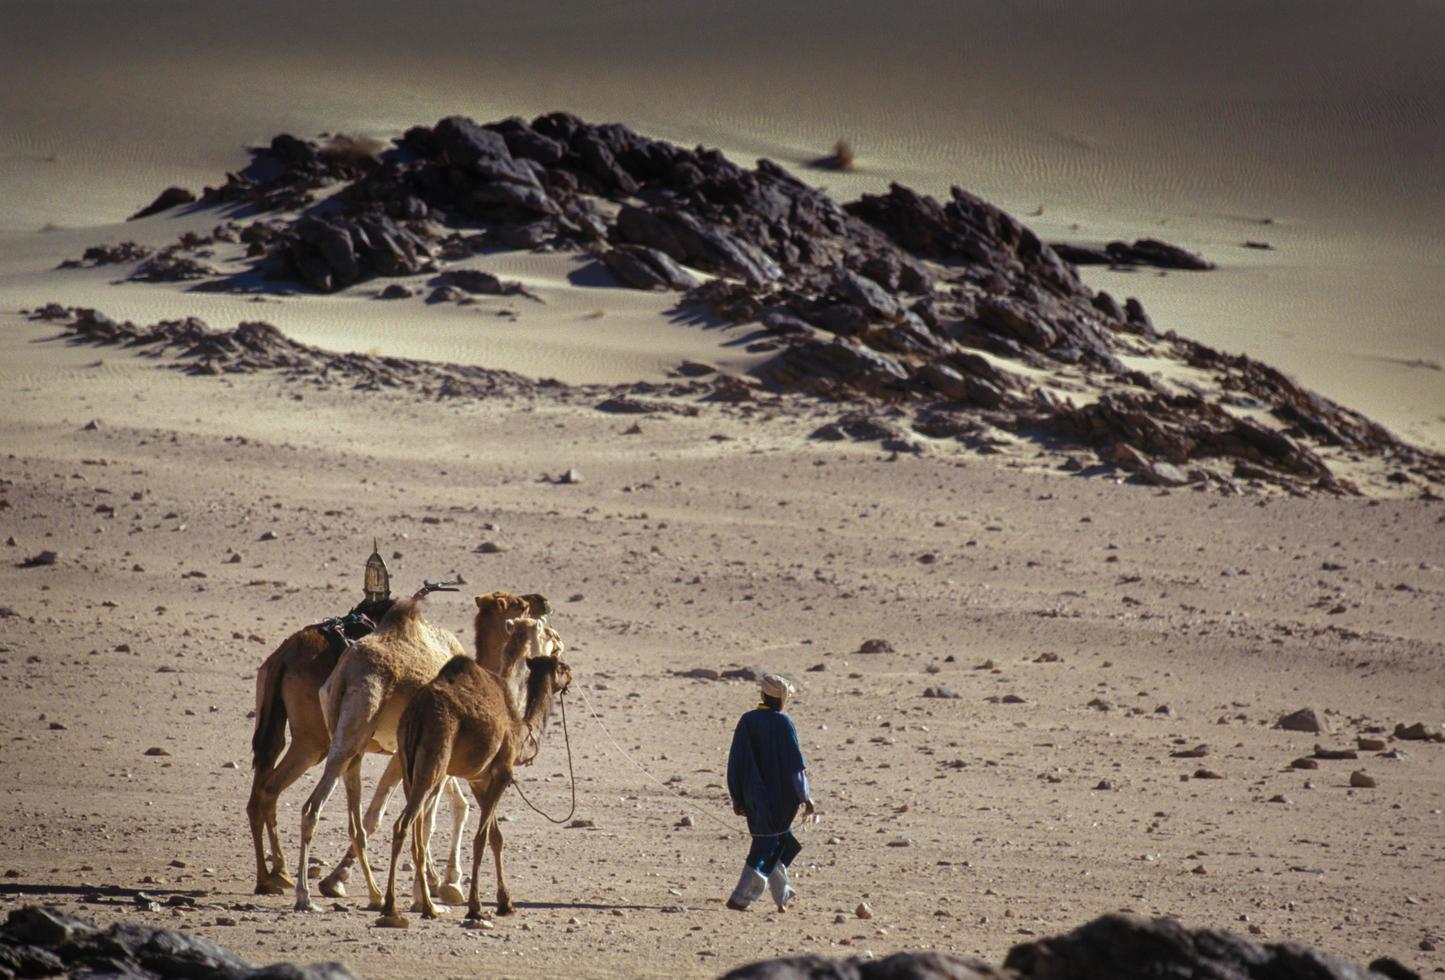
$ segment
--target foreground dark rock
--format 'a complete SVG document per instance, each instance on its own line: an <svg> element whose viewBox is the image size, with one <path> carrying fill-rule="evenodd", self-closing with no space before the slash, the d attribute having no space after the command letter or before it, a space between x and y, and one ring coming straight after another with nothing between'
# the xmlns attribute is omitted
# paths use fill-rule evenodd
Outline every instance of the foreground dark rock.
<svg viewBox="0 0 1445 980"><path fill-rule="evenodd" d="M1105 915L1069 933L1014 946L1000 969L976 960L932 952L895 954L878 960L833 960L816 956L794 957L754 963L729 972L723 980L1159 980L1172 977L1222 980L1419 980L1419 975L1390 958L1379 958L1366 969L1303 945L1290 942L1262 945L1223 931L1188 930L1174 920Z"/></svg>
<svg viewBox="0 0 1445 980"><path fill-rule="evenodd" d="M0 928L0 978L72 975L125 977L134 980L153 978L208 977L223 980L354 980L354 974L337 962L301 966L285 963L260 968L206 939L180 931L124 922L103 930L92 922L38 906L27 906L11 911L5 925Z"/></svg>
<svg viewBox="0 0 1445 980"><path fill-rule="evenodd" d="M256 272L329 293L377 277L431 276L430 303L466 302L469 294L515 291L481 270L446 268L498 247L591 253L625 287L682 291L681 302L732 323L756 323L771 336L751 348L775 353L755 374L774 390L837 403L840 415L889 411L919 435L979 448L981 429L1006 432L1045 446L1091 447L1104 471L1160 487L1209 486L1229 493L1268 485L1294 494L1361 492L1337 473L1336 462L1369 461L1379 477L1429 496L1445 483L1445 457L1409 446L1369 419L1306 390L1273 368L1157 330L1140 302L1091 290L1079 277L1076 262L1205 270L1211 263L1181 247L1149 238L1098 247L1050 246L1014 217L956 186L942 201L899 185L842 205L767 159L746 170L712 149L690 149L648 138L617 124L593 125L561 112L484 124L457 115L410 129L389 148L316 143L283 133L253 152L252 165L203 195L203 204L233 207L233 223L217 230L245 244Z"/></svg>

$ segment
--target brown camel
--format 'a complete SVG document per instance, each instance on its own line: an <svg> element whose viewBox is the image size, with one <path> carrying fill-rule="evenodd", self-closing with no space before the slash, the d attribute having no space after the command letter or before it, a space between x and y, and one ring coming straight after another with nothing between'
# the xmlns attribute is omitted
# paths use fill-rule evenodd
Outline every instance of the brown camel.
<svg viewBox="0 0 1445 980"><path fill-rule="evenodd" d="M539 655L549 627L534 619L520 618L507 624L513 636L507 653L529 651L525 700L520 706L508 686L494 674L465 658L454 659L413 697L397 728L398 756L401 760L406 806L394 825L388 885L379 925L404 926L407 921L395 913L395 878L400 851L411 831L414 867L425 867L428 831L421 817L449 775L469 782L480 810L480 824L473 842L472 869L467 918L481 918L478 872L483 849L491 842L497 875L497 914L506 915L513 911L502 865L503 836L496 818L497 807L517 765L531 762L538 749L555 694L565 692L572 679L571 669L556 655ZM425 874L415 876L415 908L431 919L440 913L431 898ZM560 653L560 641L552 647Z"/></svg>
<svg viewBox="0 0 1445 980"><path fill-rule="evenodd" d="M262 664L256 679L256 719L252 742L254 775L247 810L256 856L256 894L280 894L295 885L287 870L276 824L276 811L279 795L307 770L325 758L331 739L322 711L320 690L341 656L341 648L332 645L317 623L292 633ZM544 595L517 596L501 591L475 597L478 610L476 621L477 655L490 664L500 664L499 652L507 644L503 626L507 618L521 614L544 617L551 608ZM453 804L454 836L443 898L459 902L460 831L467 813L466 798L453 783L446 788ZM391 791L400 780L400 766L391 760L381 778L364 820L368 832L376 831ZM355 853L349 849L339 866L320 882L321 893L334 897L345 896L344 882ZM357 607L374 618L382 618L385 607ZM270 837L269 869L264 847L264 837ZM282 758L289 723L291 744Z"/></svg>

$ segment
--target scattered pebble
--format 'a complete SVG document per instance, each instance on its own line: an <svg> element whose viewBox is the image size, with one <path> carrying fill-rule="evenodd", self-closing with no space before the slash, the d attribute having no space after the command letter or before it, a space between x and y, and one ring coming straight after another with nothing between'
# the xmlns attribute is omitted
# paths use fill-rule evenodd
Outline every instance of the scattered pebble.
<svg viewBox="0 0 1445 980"><path fill-rule="evenodd" d="M172 753L161 747L154 746L145 750L144 755L147 756L157 757L170 756Z"/></svg>
<svg viewBox="0 0 1445 980"><path fill-rule="evenodd" d="M859 903L855 910L855 916L860 919L872 919L874 915L873 911L868 902L864 901Z"/></svg>
<svg viewBox="0 0 1445 980"><path fill-rule="evenodd" d="M1362 770L1355 770L1350 775L1349 782L1350 786L1360 788L1374 788L1378 785L1375 778L1367 774Z"/></svg>

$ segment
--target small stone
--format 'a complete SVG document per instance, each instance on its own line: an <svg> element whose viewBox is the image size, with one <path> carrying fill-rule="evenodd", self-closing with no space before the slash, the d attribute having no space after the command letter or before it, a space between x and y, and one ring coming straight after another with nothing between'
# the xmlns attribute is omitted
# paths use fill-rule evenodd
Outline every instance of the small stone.
<svg viewBox="0 0 1445 980"><path fill-rule="evenodd" d="M569 468L556 479L557 484L570 485L580 484L583 480L582 476L578 470L574 468Z"/></svg>
<svg viewBox="0 0 1445 980"><path fill-rule="evenodd" d="M1430 952L1437 951L1437 946L1435 942L1428 938L1425 938L1420 941L1419 946L1420 950Z"/></svg>
<svg viewBox="0 0 1445 980"><path fill-rule="evenodd" d="M506 545L495 541L488 540L483 542L476 547L476 552L482 554L496 554L505 553L511 549Z"/></svg>
<svg viewBox="0 0 1445 980"><path fill-rule="evenodd" d="M159 757L170 756L172 753L161 747L157 747L153 746L145 750L144 756Z"/></svg>
<svg viewBox="0 0 1445 980"><path fill-rule="evenodd" d="M896 848L911 847L912 843L911 839L904 834L889 841L887 846Z"/></svg>
<svg viewBox="0 0 1445 980"><path fill-rule="evenodd" d="M1000 702L1004 704L1022 704L1026 703L1025 699L1015 694L1010 693L1005 695L1000 698Z"/></svg>
<svg viewBox="0 0 1445 980"><path fill-rule="evenodd" d="M1376 779L1368 775L1362 770L1356 770L1351 773L1349 780L1350 786L1360 788L1374 788L1378 785Z"/></svg>
<svg viewBox="0 0 1445 980"><path fill-rule="evenodd" d="M228 564L240 564L243 560L242 555L237 552L233 552L227 561Z"/></svg>
<svg viewBox="0 0 1445 980"><path fill-rule="evenodd" d="M214 921L214 925L219 926L236 926L238 921L234 918L229 916L218 916Z"/></svg>
<svg viewBox="0 0 1445 980"><path fill-rule="evenodd" d="M1387 744L1385 740L1377 737L1361 736L1356 739L1358 749L1364 751L1381 751L1385 750Z"/></svg>
<svg viewBox="0 0 1445 980"><path fill-rule="evenodd" d="M676 826L680 828L692 828L695 824L694 818L688 814L684 814L677 822Z"/></svg>
<svg viewBox="0 0 1445 980"><path fill-rule="evenodd" d="M583 593L577 593L570 595L567 601L572 603L576 603L584 601L585 597Z"/></svg>
<svg viewBox="0 0 1445 980"><path fill-rule="evenodd" d="M893 647L889 641L882 639L868 639L861 644L857 652L865 654L891 653L895 652Z"/></svg>
<svg viewBox="0 0 1445 980"><path fill-rule="evenodd" d="M1399 739L1420 741L1425 740L1440 740L1440 733L1421 721L1408 725L1397 723L1394 730L1394 736Z"/></svg>
<svg viewBox="0 0 1445 980"><path fill-rule="evenodd" d="M1269 799L1267 802L1288 805L1292 802L1287 797L1282 794L1276 794Z"/></svg>
<svg viewBox="0 0 1445 980"><path fill-rule="evenodd" d="M1171 753L1171 756L1175 758L1202 758L1210 755L1210 750L1207 744L1200 744L1188 749L1181 750Z"/></svg>
<svg viewBox="0 0 1445 980"><path fill-rule="evenodd" d="M49 730L56 731L62 731L67 730L67 726L60 722L56 721L51 721L48 726Z"/></svg>
<svg viewBox="0 0 1445 980"><path fill-rule="evenodd" d="M834 921L835 924L844 924L849 921L847 916L842 913L836 913Z"/></svg>
<svg viewBox="0 0 1445 980"><path fill-rule="evenodd" d="M405 929L409 928L409 921L405 916L395 913L378 917L375 922L375 926L381 928L386 928Z"/></svg>
<svg viewBox="0 0 1445 980"><path fill-rule="evenodd" d="M842 842L842 838L835 836L831 836L827 839L826 844L831 845L840 845Z"/></svg>
<svg viewBox="0 0 1445 980"><path fill-rule="evenodd" d="M21 562L21 567L30 568L34 567L53 566L58 562L59 556L58 552L51 550L42 550L36 554L28 557Z"/></svg>
<svg viewBox="0 0 1445 980"><path fill-rule="evenodd" d="M873 911L868 902L864 901L859 903L854 912L855 916L860 919L872 919L874 915Z"/></svg>
<svg viewBox="0 0 1445 980"><path fill-rule="evenodd" d="M592 819L584 818L579 818L571 821L568 825L569 829L591 829L596 827L595 823Z"/></svg>
<svg viewBox="0 0 1445 980"><path fill-rule="evenodd" d="M496 929L495 924L491 919L483 918L471 919L464 921L463 928L474 930L479 930L486 931ZM573 924L580 924L580 920L576 920L574 916ZM379 920L378 925L381 924Z"/></svg>
<svg viewBox="0 0 1445 980"><path fill-rule="evenodd" d="M278 535L272 530L267 530L261 534L258 538L259 541L273 541L278 539Z"/></svg>
<svg viewBox="0 0 1445 980"><path fill-rule="evenodd" d="M961 695L951 689L942 686L925 688L922 696L926 698L949 699L960 699Z"/></svg>
<svg viewBox="0 0 1445 980"><path fill-rule="evenodd" d="M1116 784L1112 781L1107 779L1103 779L1098 782L1094 788L1097 791L1111 791L1116 789Z"/></svg>
<svg viewBox="0 0 1445 980"><path fill-rule="evenodd" d="M1273 727L1282 730L1316 733L1321 733L1327 730L1315 712L1312 708L1303 708L1279 718Z"/></svg>
<svg viewBox="0 0 1445 980"><path fill-rule="evenodd" d="M1193 774L1193 779L1202 779L1215 780L1222 779L1225 777L1216 771L1206 768L1199 768Z"/></svg>
<svg viewBox="0 0 1445 980"><path fill-rule="evenodd" d="M1197 875L1207 875L1208 872L1204 865L1200 864L1191 869L1191 873Z"/></svg>
<svg viewBox="0 0 1445 980"><path fill-rule="evenodd" d="M96 419L91 419L83 427L83 431L98 431L101 427L101 423Z"/></svg>
<svg viewBox="0 0 1445 980"><path fill-rule="evenodd" d="M237 762L232 761L227 761L221 765L221 769L234 769L238 768Z"/></svg>
<svg viewBox="0 0 1445 980"><path fill-rule="evenodd" d="M1291 761L1290 766L1295 769L1308 770L1318 769L1319 765L1316 760L1309 758L1301 757Z"/></svg>

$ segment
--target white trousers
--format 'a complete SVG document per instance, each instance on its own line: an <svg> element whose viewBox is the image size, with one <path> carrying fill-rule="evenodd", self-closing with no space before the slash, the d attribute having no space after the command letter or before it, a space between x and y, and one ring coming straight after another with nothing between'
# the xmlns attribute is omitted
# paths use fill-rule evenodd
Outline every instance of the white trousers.
<svg viewBox="0 0 1445 980"><path fill-rule="evenodd" d="M774 902L780 909L785 907L795 898L795 892L790 883L786 866L779 862L770 876L766 877L750 867L745 867L730 898L732 903L746 907L762 896L765 889L769 891Z"/></svg>

